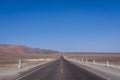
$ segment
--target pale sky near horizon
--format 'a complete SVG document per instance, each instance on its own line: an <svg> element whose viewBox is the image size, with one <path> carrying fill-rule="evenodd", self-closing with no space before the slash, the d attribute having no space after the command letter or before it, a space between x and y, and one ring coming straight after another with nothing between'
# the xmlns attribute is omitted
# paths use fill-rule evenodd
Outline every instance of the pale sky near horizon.
<svg viewBox="0 0 120 80"><path fill-rule="evenodd" d="M118 0L42 0L2 0L4 1L0 1L0 44L17 44L29 46L39 48L46 49L50 49L62 51L68 51L79 52L77 51L84 52L120 52L120 1Z"/></svg>

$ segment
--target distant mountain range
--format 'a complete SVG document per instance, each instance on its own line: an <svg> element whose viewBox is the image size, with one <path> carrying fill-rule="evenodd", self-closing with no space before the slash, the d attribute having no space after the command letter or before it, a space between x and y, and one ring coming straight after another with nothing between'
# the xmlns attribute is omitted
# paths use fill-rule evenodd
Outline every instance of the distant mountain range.
<svg viewBox="0 0 120 80"><path fill-rule="evenodd" d="M49 54L58 53L60 52L52 50L48 50L37 48L33 48L25 46L20 45L6 44L0 44L0 53L9 54L30 54L34 53L35 54L43 54L41 53L45 54Z"/></svg>

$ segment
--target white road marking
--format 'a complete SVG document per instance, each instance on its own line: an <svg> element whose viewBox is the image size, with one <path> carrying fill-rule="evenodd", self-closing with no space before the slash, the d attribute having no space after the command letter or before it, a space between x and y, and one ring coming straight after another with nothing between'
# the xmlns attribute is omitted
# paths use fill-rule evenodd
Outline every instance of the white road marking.
<svg viewBox="0 0 120 80"><path fill-rule="evenodd" d="M98 73L94 72L91 73L95 74L107 80L112 80ZM77 61L70 60L77 63L78 64L80 63ZM86 69L82 67L82 68L86 70ZM91 72L90 70L87 71ZM69 61L69 60L68 59L68 61ZM82 64L81 63L81 65L82 65ZM85 65L84 64L84 66L85 66Z"/></svg>
<svg viewBox="0 0 120 80"><path fill-rule="evenodd" d="M30 72L16 79L17 80L19 80L35 72L42 68L43 68L49 64L47 64L43 66Z"/></svg>

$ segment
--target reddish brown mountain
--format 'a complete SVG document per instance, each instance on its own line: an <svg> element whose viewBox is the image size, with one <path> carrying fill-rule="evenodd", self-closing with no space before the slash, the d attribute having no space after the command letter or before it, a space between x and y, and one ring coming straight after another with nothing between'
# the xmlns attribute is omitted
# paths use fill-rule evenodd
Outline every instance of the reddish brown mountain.
<svg viewBox="0 0 120 80"><path fill-rule="evenodd" d="M6 53L15 54L24 54L29 53L27 54L32 53L43 53L47 54L56 53L60 53L58 51L48 50L41 49L37 48L33 48L25 46L17 45L12 45L4 44L0 44L0 53L4 53L8 54Z"/></svg>

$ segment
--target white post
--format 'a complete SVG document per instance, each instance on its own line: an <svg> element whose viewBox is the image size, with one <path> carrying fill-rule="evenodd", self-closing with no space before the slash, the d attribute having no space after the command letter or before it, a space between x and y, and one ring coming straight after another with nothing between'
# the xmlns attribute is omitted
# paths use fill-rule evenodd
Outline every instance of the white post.
<svg viewBox="0 0 120 80"><path fill-rule="evenodd" d="M21 68L21 59L19 59L19 63L18 68Z"/></svg>
<svg viewBox="0 0 120 80"><path fill-rule="evenodd" d="M93 64L96 64L96 62L97 61L93 60Z"/></svg>
<svg viewBox="0 0 120 80"><path fill-rule="evenodd" d="M83 63L83 58L81 60Z"/></svg>
<svg viewBox="0 0 120 80"><path fill-rule="evenodd" d="M106 62L106 67L107 67L111 66L109 65L109 61Z"/></svg>
<svg viewBox="0 0 120 80"><path fill-rule="evenodd" d="M86 60L86 64L88 62L87 58Z"/></svg>

